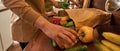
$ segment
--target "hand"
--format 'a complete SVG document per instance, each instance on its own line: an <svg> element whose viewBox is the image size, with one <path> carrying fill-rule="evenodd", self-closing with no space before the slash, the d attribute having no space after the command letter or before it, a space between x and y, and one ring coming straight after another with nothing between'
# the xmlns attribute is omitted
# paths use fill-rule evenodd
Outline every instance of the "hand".
<svg viewBox="0 0 120 51"><path fill-rule="evenodd" d="M59 8L59 5L57 1L53 0L49 0L53 5L54 6L57 8Z"/></svg>
<svg viewBox="0 0 120 51"><path fill-rule="evenodd" d="M57 8L60 8L59 4L57 3L59 2L54 2L53 5L54 6Z"/></svg>
<svg viewBox="0 0 120 51"><path fill-rule="evenodd" d="M79 3L75 2L74 0L70 0L71 2L79 8Z"/></svg>
<svg viewBox="0 0 120 51"><path fill-rule="evenodd" d="M60 48L65 48L63 47L68 48L72 47L75 43L77 43L76 37L79 36L76 34L78 33L73 30L68 28L67 28L57 25L50 23L48 24L46 24L42 29L43 32L50 38L55 40Z"/></svg>

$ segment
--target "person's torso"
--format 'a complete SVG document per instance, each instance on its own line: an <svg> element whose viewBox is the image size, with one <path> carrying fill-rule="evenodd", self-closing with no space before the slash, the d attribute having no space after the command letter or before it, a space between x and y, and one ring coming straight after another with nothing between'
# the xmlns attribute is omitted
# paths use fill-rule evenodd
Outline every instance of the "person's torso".
<svg viewBox="0 0 120 51"><path fill-rule="evenodd" d="M24 21L23 19L19 18L16 22L14 22L12 28L13 39L20 42L28 42L34 35L37 32L38 29L37 28L29 24L29 23ZM38 13L42 14L42 12L44 12L44 10L46 8L47 9L47 11L53 10L51 9L51 7L52 6L51 3L48 0L45 0L45 3L46 3L46 7L44 8L44 4L42 4L44 0L26 0L26 2L32 6L33 9L36 10ZM14 16L14 17L17 17L17 16ZM47 6L48 6L48 7ZM49 7L50 7L50 8ZM48 9L47 8L48 8ZM14 14L15 15L15 14Z"/></svg>
<svg viewBox="0 0 120 51"><path fill-rule="evenodd" d="M44 7L45 11L47 11L47 12L52 10L52 4L49 0L45 0L41 1L43 0L26 0L26 2L32 6L35 10L41 13L43 10L43 8L40 8L44 6L45 8ZM43 4L43 1L45 2Z"/></svg>

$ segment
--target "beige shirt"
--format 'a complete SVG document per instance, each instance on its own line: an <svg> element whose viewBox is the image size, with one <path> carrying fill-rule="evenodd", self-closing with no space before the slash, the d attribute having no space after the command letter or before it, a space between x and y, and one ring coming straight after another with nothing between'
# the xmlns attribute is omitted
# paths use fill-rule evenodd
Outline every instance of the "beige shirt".
<svg viewBox="0 0 120 51"><path fill-rule="evenodd" d="M35 34L38 29L35 27L34 28L34 24L36 20L40 15L41 17L41 15L38 11L34 11L37 10L41 9L39 8L36 9L37 8L33 6L31 5L35 3L32 3L30 6L29 4L24 1L26 0L2 0L5 6L10 9L16 14L19 16L19 19L13 24L12 29L13 39L20 42L28 42ZM39 4L41 4L39 6L41 7L45 5L41 3L44 3L44 0L31 0L33 1L36 1L38 5ZM42 14L44 12L42 9ZM28 1L32 1L30 0L28 0ZM37 2L38 1L39 1L39 3ZM34 7L35 9L32 8Z"/></svg>

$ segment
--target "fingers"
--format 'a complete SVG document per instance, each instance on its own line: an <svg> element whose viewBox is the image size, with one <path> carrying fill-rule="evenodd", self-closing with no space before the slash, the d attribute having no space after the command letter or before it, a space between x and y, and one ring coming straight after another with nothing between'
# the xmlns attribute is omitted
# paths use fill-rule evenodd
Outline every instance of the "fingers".
<svg viewBox="0 0 120 51"><path fill-rule="evenodd" d="M59 34L58 36L62 39L64 40L61 40L67 44L72 45L74 45L74 42L67 36L63 34Z"/></svg>
<svg viewBox="0 0 120 51"><path fill-rule="evenodd" d="M58 40L59 45L63 50L63 47L65 48L69 48L73 46L75 44L67 35L63 34L59 34L59 39L61 39L61 40L60 44ZM62 46L62 47L61 47L61 46Z"/></svg>
<svg viewBox="0 0 120 51"><path fill-rule="evenodd" d="M56 8L60 8L58 2L54 2L53 4Z"/></svg>
<svg viewBox="0 0 120 51"><path fill-rule="evenodd" d="M63 44L64 44L62 41L62 39L58 37L56 37L55 40L59 47L62 49L64 48Z"/></svg>
<svg viewBox="0 0 120 51"><path fill-rule="evenodd" d="M74 35L78 37L79 35L77 32L69 28L66 28L66 30L70 32Z"/></svg>
<svg viewBox="0 0 120 51"><path fill-rule="evenodd" d="M70 44L67 44L65 39L64 41L61 37L57 37L56 39L55 37L55 40L58 45L61 49L68 48L72 47L74 45Z"/></svg>
<svg viewBox="0 0 120 51"><path fill-rule="evenodd" d="M67 41L64 41L64 40L60 38L56 38L56 42L61 49L68 48L72 47L74 45L70 45L65 42Z"/></svg>
<svg viewBox="0 0 120 51"><path fill-rule="evenodd" d="M64 44L64 47L67 48L71 48L73 45Z"/></svg>
<svg viewBox="0 0 120 51"><path fill-rule="evenodd" d="M77 37L70 32L64 31L62 32L67 36L75 43L77 42L76 38Z"/></svg>
<svg viewBox="0 0 120 51"><path fill-rule="evenodd" d="M56 39L55 40L59 47L63 49L64 48L69 48L75 45L76 42L77 44L77 38L76 40L77 34L77 32L71 29L62 27L60 28L60 32L56 32L57 36L56 34L55 38L52 39Z"/></svg>

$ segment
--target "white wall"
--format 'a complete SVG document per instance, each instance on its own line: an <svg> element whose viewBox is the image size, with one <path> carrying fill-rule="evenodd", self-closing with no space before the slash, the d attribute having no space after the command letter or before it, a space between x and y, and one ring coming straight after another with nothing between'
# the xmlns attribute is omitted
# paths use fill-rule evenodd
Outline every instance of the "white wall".
<svg viewBox="0 0 120 51"><path fill-rule="evenodd" d="M4 49L4 51L11 45L13 41L12 40L12 36L10 23L11 17L10 17L12 13L10 10L6 10L8 11L0 12L0 28L1 38L0 39L2 40L2 44Z"/></svg>
<svg viewBox="0 0 120 51"><path fill-rule="evenodd" d="M13 13L10 10L4 11L3 12L0 12L0 34L1 36L0 36L0 51L6 51L7 48L13 43L13 40L12 41L11 26L10 26L11 14ZM0 6L3 6L0 1ZM1 0L0 0L1 1Z"/></svg>

